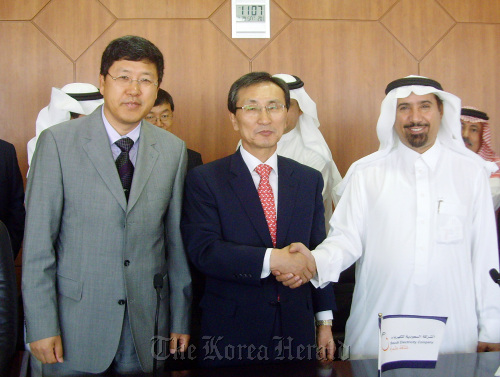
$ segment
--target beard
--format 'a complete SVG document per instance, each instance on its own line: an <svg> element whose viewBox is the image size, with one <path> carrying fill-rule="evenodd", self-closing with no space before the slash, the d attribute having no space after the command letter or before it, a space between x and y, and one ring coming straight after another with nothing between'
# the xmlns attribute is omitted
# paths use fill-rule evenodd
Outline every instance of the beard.
<svg viewBox="0 0 500 377"><path fill-rule="evenodd" d="M405 136L408 142L411 146L415 148L419 148L424 146L427 144L429 137L428 138L429 123L410 123L406 125L404 125L405 132ZM426 127L426 132L422 132L418 134L415 134L411 133L408 129L413 127Z"/></svg>

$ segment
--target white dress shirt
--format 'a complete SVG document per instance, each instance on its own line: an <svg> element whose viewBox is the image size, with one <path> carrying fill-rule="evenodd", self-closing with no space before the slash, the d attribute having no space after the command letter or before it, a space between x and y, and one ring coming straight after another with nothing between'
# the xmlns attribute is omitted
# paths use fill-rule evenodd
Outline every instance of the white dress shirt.
<svg viewBox="0 0 500 377"><path fill-rule="evenodd" d="M277 154L276 152L266 161L264 163L244 149L244 147L240 145L240 152L244 161L250 172L256 188L257 190L260 182L260 177L255 170L256 167L261 164L265 164L271 166L272 170L269 176L269 182L273 191L276 209L276 215L278 212L278 171ZM270 265L270 259L273 248L267 248L265 254L261 276L261 278L266 278L271 274ZM322 311L315 314L317 320L322 320L333 319L333 311ZM277 224L279 224L278 219L277 220Z"/></svg>
<svg viewBox="0 0 500 377"><path fill-rule="evenodd" d="M134 145L132 147L129 152L129 157L135 168L139 144L139 140L141 128L142 120L132 131L125 135L121 135L114 129L106 118L104 114L104 106L102 109L102 117L109 140L111 147L113 158L116 161L122 150L114 143L118 140L122 138L128 137L134 141Z"/></svg>

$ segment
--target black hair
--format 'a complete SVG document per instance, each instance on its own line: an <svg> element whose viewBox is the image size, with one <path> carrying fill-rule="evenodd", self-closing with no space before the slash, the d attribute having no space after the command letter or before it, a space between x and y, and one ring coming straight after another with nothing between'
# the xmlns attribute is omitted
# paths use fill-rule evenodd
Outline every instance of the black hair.
<svg viewBox="0 0 500 377"><path fill-rule="evenodd" d="M115 61L125 60L134 61L140 61L145 60L151 62L156 66L158 77L158 86L162 81L164 70L164 62L162 53L153 43L146 39L138 36L127 35L116 39L110 42L103 53L101 61L100 74L104 76L108 74L109 69Z"/></svg>
<svg viewBox="0 0 500 377"><path fill-rule="evenodd" d="M252 72L247 74L246 74L241 77L233 83L228 94L228 102L227 100L228 109L232 114L236 113L236 104L238 100L238 94L241 89L252 86L258 84L268 82L272 83L280 87L283 91L285 95L285 105L288 110L290 106L290 96L288 86L282 79L273 76L266 72Z"/></svg>
<svg viewBox="0 0 500 377"><path fill-rule="evenodd" d="M174 110L174 104L172 96L166 91L160 88L157 93L157 97L153 106L153 107L168 103L170 106L172 113Z"/></svg>

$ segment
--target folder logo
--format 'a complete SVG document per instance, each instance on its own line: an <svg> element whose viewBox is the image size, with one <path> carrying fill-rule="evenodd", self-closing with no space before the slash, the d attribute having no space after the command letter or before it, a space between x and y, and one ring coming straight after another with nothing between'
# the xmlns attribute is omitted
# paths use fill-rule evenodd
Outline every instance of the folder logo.
<svg viewBox="0 0 500 377"><path fill-rule="evenodd" d="M438 356L440 346L444 333L447 317L424 316L410 315L391 315L383 316L379 314L379 354L378 361L379 377L383 371L399 368L435 368Z"/></svg>

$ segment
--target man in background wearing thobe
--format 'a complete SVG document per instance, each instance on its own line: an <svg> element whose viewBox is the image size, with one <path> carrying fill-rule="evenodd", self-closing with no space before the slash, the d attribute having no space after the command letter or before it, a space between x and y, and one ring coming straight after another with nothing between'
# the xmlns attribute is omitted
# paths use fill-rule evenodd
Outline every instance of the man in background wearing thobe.
<svg viewBox="0 0 500 377"><path fill-rule="evenodd" d="M466 147L481 156L484 160L493 162L497 165L498 169L492 173L489 180L495 209L496 211L500 206L500 156L496 154L491 145L491 129L488 122L489 118L487 114L473 107L462 107L461 112L462 134Z"/></svg>
<svg viewBox="0 0 500 377"><path fill-rule="evenodd" d="M52 87L50 104L40 111L36 121L36 136L31 139L27 144L28 154L28 164L31 165L31 161L35 150L37 141L39 136L42 131L56 124L90 114L99 106L104 102L103 97L98 88L91 84L87 83L71 83L60 88Z"/></svg>

